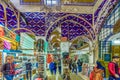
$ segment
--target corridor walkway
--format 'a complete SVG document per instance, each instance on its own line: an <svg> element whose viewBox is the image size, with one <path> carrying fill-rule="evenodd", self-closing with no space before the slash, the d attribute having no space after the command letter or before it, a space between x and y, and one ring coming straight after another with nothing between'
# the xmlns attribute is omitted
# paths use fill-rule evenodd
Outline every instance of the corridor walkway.
<svg viewBox="0 0 120 80"><path fill-rule="evenodd" d="M48 80L63 80L61 75L58 74L58 73L55 75L51 75L49 71L46 73L50 74L48 76ZM77 76L75 73L70 73L70 76L71 80L85 80L81 78L79 73Z"/></svg>

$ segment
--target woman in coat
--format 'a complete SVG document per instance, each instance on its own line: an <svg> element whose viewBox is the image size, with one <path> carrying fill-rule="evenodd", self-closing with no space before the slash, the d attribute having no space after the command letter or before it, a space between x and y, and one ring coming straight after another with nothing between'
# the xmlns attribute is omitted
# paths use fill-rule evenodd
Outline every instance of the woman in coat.
<svg viewBox="0 0 120 80"><path fill-rule="evenodd" d="M90 75L90 80L103 80L103 74L105 74L105 69L101 64L101 63L97 61L97 66L95 67L94 68Z"/></svg>

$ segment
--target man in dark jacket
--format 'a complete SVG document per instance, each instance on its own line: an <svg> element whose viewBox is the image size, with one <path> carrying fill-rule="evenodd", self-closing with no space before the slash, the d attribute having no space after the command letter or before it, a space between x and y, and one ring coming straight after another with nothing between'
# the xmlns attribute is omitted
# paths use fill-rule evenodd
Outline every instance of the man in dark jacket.
<svg viewBox="0 0 120 80"><path fill-rule="evenodd" d="M32 63L30 62L30 58L26 64L25 63L26 69L26 76L27 80L32 80L31 77L32 79ZM27 76L30 75L30 77ZM31 79L29 79L29 78L30 78Z"/></svg>
<svg viewBox="0 0 120 80"><path fill-rule="evenodd" d="M1 71L6 79L7 80L13 80L13 78L15 74L15 66L13 62L12 63L11 58L12 57L8 56L6 58L6 62L7 63L3 64L2 69Z"/></svg>

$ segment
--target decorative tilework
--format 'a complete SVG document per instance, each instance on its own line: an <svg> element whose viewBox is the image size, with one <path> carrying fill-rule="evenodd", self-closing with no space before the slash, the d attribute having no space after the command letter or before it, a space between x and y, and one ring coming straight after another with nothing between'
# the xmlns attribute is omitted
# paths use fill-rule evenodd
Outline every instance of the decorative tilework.
<svg viewBox="0 0 120 80"><path fill-rule="evenodd" d="M71 15L70 13L51 13L47 14L46 18L45 15L46 15L45 13L33 12L26 12L22 14L26 15L25 16L27 21L28 21L28 25L25 24L21 18L20 20L20 24L21 24L20 28L26 28L30 30L35 33L36 36L45 36L47 30L49 30L47 34L48 38L49 37L51 33L58 25L59 22L60 24L61 22L63 27L64 25L65 24L69 25L68 24L72 26L73 24L73 26L77 24L66 22L66 24L65 21L70 20L74 21L85 26L86 28L93 30L89 32L92 34L90 35L94 36L93 32L94 33L93 29L91 28L92 20L92 14L71 14L74 15L75 15L84 19L85 20L87 21L84 21L81 19L74 16L68 16L66 15ZM51 22L55 24L51 25L53 26L49 29ZM75 34L70 34L73 35L75 36ZM63 30L64 32L66 31L64 30ZM86 32L87 31L83 32L86 33ZM66 34L68 35L69 34L65 33ZM82 33L81 33L79 34L84 34ZM53 22L57 22L55 23ZM64 22L63 24L62 22ZM78 34L77 32L76 34ZM51 17L52 16L54 17ZM62 18L63 17L65 18ZM91 24L88 24L89 23ZM82 27L81 28L82 30Z"/></svg>
<svg viewBox="0 0 120 80"><path fill-rule="evenodd" d="M67 37L69 40L73 40L71 39L78 37L76 36L86 35L90 35L91 33L92 38L95 38L95 36L92 26L91 27L92 21L92 16L90 13L89 15L85 14L78 14L77 13L78 17L74 16L75 15L76 15L75 13L72 17L72 15L68 16L65 17L61 19L52 26L49 30L47 35L47 39L49 39L49 37L52 31L57 27L58 27L58 24L61 24L62 34L63 37ZM88 23L86 22L87 20L88 22ZM91 24L88 24L89 22ZM68 13L67 15L69 15ZM89 34L88 32L89 30Z"/></svg>
<svg viewBox="0 0 120 80"><path fill-rule="evenodd" d="M109 15L117 1L118 0L104 0L94 14L95 18L94 17L95 25L97 33L99 33L100 30L104 22L106 17ZM104 4L109 3L106 5ZM104 7L103 8L103 6L104 6ZM106 8L105 9L105 7L106 7ZM99 16L99 17L98 18L98 16Z"/></svg>
<svg viewBox="0 0 120 80"><path fill-rule="evenodd" d="M26 32L31 33L30 31L23 29L18 29L20 30L15 30L15 33L20 34L21 32L25 32L26 34Z"/></svg>
<svg viewBox="0 0 120 80"><path fill-rule="evenodd" d="M25 28L30 30L34 33L35 33L36 36L45 36L45 32L47 27L45 24L45 17L44 19L45 13L33 12L35 13L28 12L24 12L26 13L23 13L25 17L28 22L28 26L22 19L21 17L20 20L20 28Z"/></svg>
<svg viewBox="0 0 120 80"><path fill-rule="evenodd" d="M1 25L5 25L4 14L4 10L2 4L0 4L0 23Z"/></svg>
<svg viewBox="0 0 120 80"><path fill-rule="evenodd" d="M7 25L8 29L17 28L17 17L15 13L11 8L7 7L6 9L7 19Z"/></svg>

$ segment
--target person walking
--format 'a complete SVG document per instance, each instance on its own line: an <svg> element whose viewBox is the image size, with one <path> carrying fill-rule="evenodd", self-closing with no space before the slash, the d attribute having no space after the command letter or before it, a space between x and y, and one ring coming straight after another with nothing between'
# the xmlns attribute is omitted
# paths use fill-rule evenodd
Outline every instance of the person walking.
<svg viewBox="0 0 120 80"><path fill-rule="evenodd" d="M54 65L53 72L56 76L57 68L57 63L54 59Z"/></svg>
<svg viewBox="0 0 120 80"><path fill-rule="evenodd" d="M96 67L95 66L93 70L90 74L90 80L103 80L103 73L105 78L105 69L98 60L96 63L97 64Z"/></svg>
<svg viewBox="0 0 120 80"><path fill-rule="evenodd" d="M32 63L30 62L30 58L26 64L25 62L26 70L26 76L27 80L32 80Z"/></svg>
<svg viewBox="0 0 120 80"><path fill-rule="evenodd" d="M77 62L78 68L78 72L81 72L82 70L82 63L79 58Z"/></svg>
<svg viewBox="0 0 120 80"><path fill-rule="evenodd" d="M58 59L58 69L60 75L61 73L61 61L62 60Z"/></svg>
<svg viewBox="0 0 120 80"><path fill-rule="evenodd" d="M69 64L69 69L71 73L72 67L72 61L73 63L72 59L70 59Z"/></svg>
<svg viewBox="0 0 120 80"><path fill-rule="evenodd" d="M72 64L72 72L77 74L77 63L75 59L74 62Z"/></svg>
<svg viewBox="0 0 120 80"><path fill-rule="evenodd" d="M3 64L2 69L2 71L1 71L3 74L6 80L13 80L15 73L15 66L12 61L11 58L11 56L7 56L6 58L6 62L7 63Z"/></svg>
<svg viewBox="0 0 120 80"><path fill-rule="evenodd" d="M119 57L120 59L119 54L118 56L117 54L112 57L112 62L109 62L108 66L109 74L110 72L109 79L110 80L120 80L120 68L118 67Z"/></svg>

